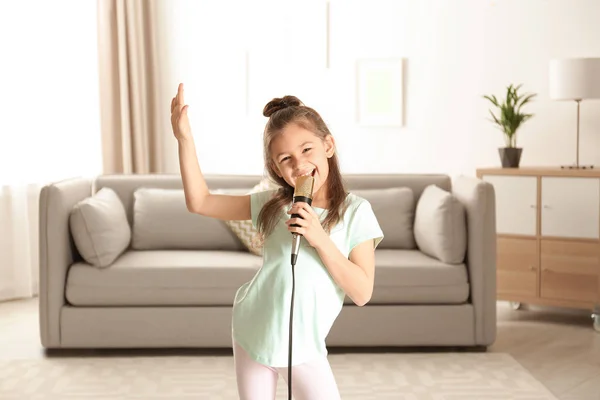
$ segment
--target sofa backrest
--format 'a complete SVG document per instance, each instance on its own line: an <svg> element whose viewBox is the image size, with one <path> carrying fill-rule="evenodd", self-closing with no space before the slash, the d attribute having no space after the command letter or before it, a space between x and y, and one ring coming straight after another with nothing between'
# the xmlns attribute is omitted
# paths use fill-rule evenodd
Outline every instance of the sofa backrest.
<svg viewBox="0 0 600 400"><path fill-rule="evenodd" d="M414 192L415 201L417 201L426 187L433 184L447 191L451 191L451 179L449 175L441 174L350 174L345 176L345 182L348 190L383 189L383 188L406 187L410 188Z"/></svg>
<svg viewBox="0 0 600 400"><path fill-rule="evenodd" d="M133 175L105 175L97 177L92 188L93 194L105 187L114 189L124 206L129 224L132 230L131 241L131 248L137 250L182 249L215 250L242 251L246 248L233 231L226 226L225 222L187 212L181 178L179 174L151 174ZM218 176L214 175L205 177L210 189L239 189L243 192L248 191L261 180L259 176ZM169 189L177 191L162 192L154 190L137 190L139 189Z"/></svg>
<svg viewBox="0 0 600 400"><path fill-rule="evenodd" d="M134 203L136 190L143 188L174 189L183 189L180 174L147 174L143 175L103 175L96 178L92 189L93 193L105 187L113 189L121 200L125 208L128 221L133 230L132 244L134 248L148 248L172 247L174 243L179 243L186 248L209 248L216 243L224 250L239 250L244 248L222 221L205 219L197 216L184 217L183 204L161 216L157 214L158 222L151 221L156 213L156 201L154 208L146 206L144 223L138 223L139 230L134 224ZM426 187L433 184L447 191L451 191L451 180L448 175L438 174L350 174L344 176L347 189L375 204L374 211L386 236L379 248L414 248L415 244L412 231L413 226L414 208L421 194ZM251 190L264 177L257 175L206 175L205 179L210 190L226 189L240 189L242 193ZM411 188L414 199L397 202L376 189ZM174 220L180 226L190 223L194 226L189 231L203 234L187 235L185 240L173 236L174 232L179 232L170 220ZM170 228L170 237L166 237L157 227L153 233L148 227L153 227L161 223ZM185 228L180 234L186 235ZM210 232L210 237L203 233Z"/></svg>
<svg viewBox="0 0 600 400"><path fill-rule="evenodd" d="M177 174L151 174L137 175L134 174L130 175L102 175L97 177L94 182L92 190L94 193L104 187L108 187L114 190L122 201L125 208L130 225L133 223L133 212L134 194L137 189L142 188L183 189L183 185L181 180L181 176ZM221 189L250 189L260 181L261 176L233 176L207 175L205 179L210 190Z"/></svg>
<svg viewBox="0 0 600 400"><path fill-rule="evenodd" d="M379 189L394 187L409 187L413 192L417 202L425 187L434 184L447 191L451 191L451 180L449 176L444 174L345 174L344 179L348 190ZM113 188L125 206L128 219L131 225L133 217L133 209L134 193L138 188L145 187L171 189L182 189L183 187L180 175L176 174L138 175L101 175L95 179L92 190L94 194L103 187ZM210 189L250 189L259 182L262 177L258 175L206 175L205 179Z"/></svg>

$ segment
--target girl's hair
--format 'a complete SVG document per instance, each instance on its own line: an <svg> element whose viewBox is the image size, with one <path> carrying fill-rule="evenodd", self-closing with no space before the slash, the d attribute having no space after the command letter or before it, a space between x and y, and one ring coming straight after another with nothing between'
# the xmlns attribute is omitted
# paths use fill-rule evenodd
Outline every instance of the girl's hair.
<svg viewBox="0 0 600 400"><path fill-rule="evenodd" d="M293 123L312 132L323 141L331 134L321 116L313 109L306 106L295 96L285 96L281 98L275 98L266 104L263 111L263 115L269 118L264 131L264 161L269 176L280 186L273 198L266 202L258 216L257 228L261 243L272 231L281 217L281 209L293 201L294 188L277 175L270 148L273 139L279 135L288 124ZM322 224L325 231L329 232L340 220L346 207L346 191L342 177L336 152L328 159L329 171L326 183L327 187L327 193L330 198L328 213Z"/></svg>

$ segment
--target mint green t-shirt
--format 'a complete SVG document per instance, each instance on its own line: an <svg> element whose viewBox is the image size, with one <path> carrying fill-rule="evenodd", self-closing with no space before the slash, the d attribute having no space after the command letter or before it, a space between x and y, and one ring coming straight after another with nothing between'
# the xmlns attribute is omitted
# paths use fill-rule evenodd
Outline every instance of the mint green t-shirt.
<svg viewBox="0 0 600 400"><path fill-rule="evenodd" d="M284 222L291 217L285 209L281 209L281 218L271 235L265 238L262 265L253 278L238 289L234 301L232 321L232 337L256 362L273 367L286 367L288 363L289 317L292 285L291 252L292 236ZM295 296L294 300L292 358L293 366L327 355L325 340L343 305L345 294L333 279L316 251L303 237L295 269ZM383 238L383 233L368 201L351 193L347 195L348 206L341 221L331 230L330 237L344 256L348 257L353 247L367 240L373 240L376 247ZM260 210L276 191L272 190L251 194L251 208L252 222L255 227ZM318 216L323 220L328 210L313 207Z"/></svg>

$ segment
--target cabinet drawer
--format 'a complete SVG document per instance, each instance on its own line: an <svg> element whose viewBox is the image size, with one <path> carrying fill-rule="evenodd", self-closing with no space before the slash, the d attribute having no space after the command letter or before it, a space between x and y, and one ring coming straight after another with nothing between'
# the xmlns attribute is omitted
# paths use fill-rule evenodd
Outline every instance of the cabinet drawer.
<svg viewBox="0 0 600 400"><path fill-rule="evenodd" d="M497 290L498 294L516 295L531 297L537 296L538 267L537 244L537 239L519 239L498 237L497 242Z"/></svg>
<svg viewBox="0 0 600 400"><path fill-rule="evenodd" d="M541 240L541 297L552 299L561 299L594 303L598 299L600 264L600 244L596 242L585 242L550 240Z"/></svg>
<svg viewBox="0 0 600 400"><path fill-rule="evenodd" d="M541 177L541 235L548 237L561 237L598 239L600 231L600 179L595 178L563 177Z"/></svg>
<svg viewBox="0 0 600 400"><path fill-rule="evenodd" d="M484 175L482 179L492 184L494 188L496 200L496 221L497 233L502 234L509 234L533 236L537 235L537 177L523 176L506 176Z"/></svg>

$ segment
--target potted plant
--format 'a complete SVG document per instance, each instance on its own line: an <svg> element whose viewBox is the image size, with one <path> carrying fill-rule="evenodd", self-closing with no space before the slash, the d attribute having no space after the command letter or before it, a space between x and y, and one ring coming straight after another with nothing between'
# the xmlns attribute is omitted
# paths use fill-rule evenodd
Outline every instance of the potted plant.
<svg viewBox="0 0 600 400"><path fill-rule="evenodd" d="M537 95L528 93L519 95L518 92L522 85L515 86L511 84L507 87L506 96L502 103L497 99L495 95L484 95L483 97L491 102L500 111L497 117L491 109L489 111L492 116L494 124L503 132L506 146L498 149L503 168L515 168L519 167L522 152L522 148L517 147L517 131L524 122L534 115L522 112L522 107L533 99Z"/></svg>

